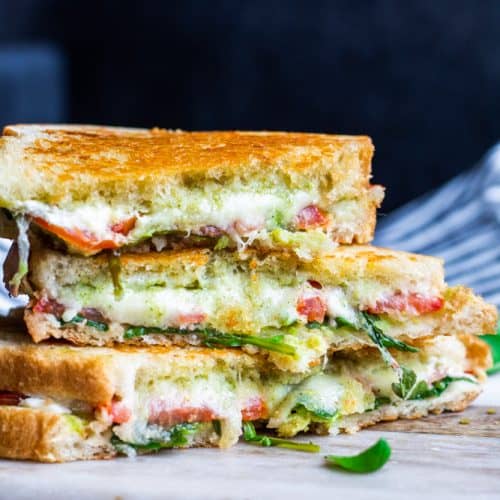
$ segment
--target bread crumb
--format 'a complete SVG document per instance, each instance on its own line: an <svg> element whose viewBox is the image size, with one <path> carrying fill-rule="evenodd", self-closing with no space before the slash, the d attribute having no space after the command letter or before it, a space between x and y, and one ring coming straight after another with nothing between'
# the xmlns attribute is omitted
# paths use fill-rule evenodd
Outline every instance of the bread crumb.
<svg viewBox="0 0 500 500"><path fill-rule="evenodd" d="M496 410L492 408L489 409L485 412L489 415L493 415L496 414Z"/></svg>
<svg viewBox="0 0 500 500"><path fill-rule="evenodd" d="M459 420L459 424L463 425L467 425L470 424L470 419L466 418L463 418Z"/></svg>

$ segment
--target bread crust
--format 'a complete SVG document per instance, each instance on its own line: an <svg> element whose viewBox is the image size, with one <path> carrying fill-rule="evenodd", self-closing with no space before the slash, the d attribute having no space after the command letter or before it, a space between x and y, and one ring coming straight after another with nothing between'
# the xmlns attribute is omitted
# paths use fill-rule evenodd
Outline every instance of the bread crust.
<svg viewBox="0 0 500 500"><path fill-rule="evenodd" d="M298 272L309 274L310 279L316 280L326 286L347 283L357 280L367 280L390 286L397 292L398 287L408 289L426 283L437 296L445 289L443 264L442 260L433 257L386 249L369 245L339 246L330 254L315 258L309 261L303 261L293 252L274 252L261 254L257 251L249 249L242 253L229 252L223 253L206 249L190 249L140 253L124 253L120 255L121 271L124 276L131 276L137 273L170 272L198 274L212 262L225 261L249 272L272 271L294 275ZM85 257L67 254L34 245L30 260L30 271L33 284L39 289L43 289L46 282L53 276L59 277L63 268L65 276L75 276L73 280L66 278L66 283L77 283L80 276L92 278L104 274L109 276L108 259L105 255Z"/></svg>
<svg viewBox="0 0 500 500"><path fill-rule="evenodd" d="M353 415L343 418L341 422L337 428L337 432L355 433L364 428L386 421L393 421L399 419L416 419L424 417L430 414L439 414L446 411L459 412L465 409L478 397L481 392L480 388L461 393L459 397L451 398L445 394L441 397L429 400L411 401L404 401L395 406L389 405L385 405L375 410L361 414Z"/></svg>
<svg viewBox="0 0 500 500"><path fill-rule="evenodd" d="M121 345L113 348L95 347L78 347L56 341L34 345L21 327L3 327L0 322L0 390L4 390L33 395L41 395L60 400L76 400L85 402L93 406L106 405L125 390L128 377L139 366L147 366L151 373L158 372L165 376L184 370L192 373L197 371L204 372L217 368L221 363L231 367L265 370L269 368L261 357L249 355L239 349L213 349L190 346L186 348L163 346L154 346L144 347L128 345Z"/></svg>
<svg viewBox="0 0 500 500"><path fill-rule="evenodd" d="M104 459L114 457L116 453L112 446L104 442L100 445L96 445L78 436L68 428L68 425L63 416L39 410L9 406L0 406L0 457L4 458L28 460L51 463L87 459Z"/></svg>
<svg viewBox="0 0 500 500"><path fill-rule="evenodd" d="M356 151L360 161L360 176L367 181L374 148L370 137L303 133L235 131L192 132L158 129L130 129L115 127L76 125L12 125L4 128L0 148L7 152L11 145L22 149L22 154L30 156L29 164L30 172L47 170L60 181L69 182L76 180L78 175L90 173L100 181L142 177L146 175L162 178L179 174L200 174L210 177L219 177L222 172L233 173L242 170L256 170L274 168L292 172L308 169L315 165L332 165L342 153ZM340 176L342 172L333 172Z"/></svg>

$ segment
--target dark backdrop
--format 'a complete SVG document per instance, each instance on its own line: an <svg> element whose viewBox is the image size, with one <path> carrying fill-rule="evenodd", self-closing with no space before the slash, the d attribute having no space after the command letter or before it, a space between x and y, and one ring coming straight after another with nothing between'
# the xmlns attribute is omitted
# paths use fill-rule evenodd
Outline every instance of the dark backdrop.
<svg viewBox="0 0 500 500"><path fill-rule="evenodd" d="M389 188L384 208L386 212L472 165L500 135L500 2L496 1L342 1L143 1L0 0L0 44L36 41L55 43L68 60L67 119L71 121L194 129L276 129L371 134L376 145L375 180Z"/></svg>

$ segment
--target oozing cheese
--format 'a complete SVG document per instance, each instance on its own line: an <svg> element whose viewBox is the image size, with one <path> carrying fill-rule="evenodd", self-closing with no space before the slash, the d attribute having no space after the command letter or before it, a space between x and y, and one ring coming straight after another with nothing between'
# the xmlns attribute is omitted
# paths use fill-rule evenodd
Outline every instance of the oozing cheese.
<svg viewBox="0 0 500 500"><path fill-rule="evenodd" d="M275 227L276 223L274 219L278 213L287 225L301 209L310 204L317 203L319 198L318 193L295 190L290 191L248 192L236 192L226 188L211 194L198 190L177 194L167 206L156 207L147 214L131 213L127 206L91 205L76 205L71 211L34 201L25 202L18 207L17 211L41 218L51 224L69 229L78 229L88 231L99 240L120 239L120 243L131 243L158 232L175 231L183 231L188 232L209 225L228 230L237 222L244 228L254 228ZM111 226L132 217L138 217L135 226L125 238L112 232Z"/></svg>
<svg viewBox="0 0 500 500"><path fill-rule="evenodd" d="M342 418L354 415L360 415L375 408L376 396L389 397L389 402L381 403L397 406L403 402L391 385L398 382L397 374L380 359L369 355L350 358L340 357L313 373L289 376L280 371L266 370L258 362L255 366L250 358L221 358L215 363L205 356L197 360L196 355L179 365L172 359L173 366L158 361L154 355L131 357L131 363L123 363L123 369L131 379L115 393L116 398L96 408L93 421L90 408L85 417L72 421L72 425L80 435L90 434L98 428L100 433L110 431L125 443L145 445L151 442L169 442L171 427L187 423L202 423L194 432L201 433L197 437L225 447L234 444L241 432L243 418L250 413L252 419L267 420L267 427L274 429L283 436L292 436L301 431L310 430L312 425L320 425L325 430L342 428ZM457 337L448 336L428 341L418 353L399 352L394 353L401 365L414 371L418 381L426 381L429 385L448 376L463 377L468 363L464 346ZM40 395L22 400L20 406L64 415L76 419L80 412L72 405L75 417L64 404ZM462 381L452 382L442 395L448 401L458 399L466 392L480 390L472 378L472 382ZM112 413L113 404L118 401L123 412ZM220 437L211 424L215 420L220 424ZM257 400L256 413L245 412ZM117 382L121 382L121 377L117 374Z"/></svg>
<svg viewBox="0 0 500 500"><path fill-rule="evenodd" d="M52 413L59 414L71 414L71 409L50 399L46 398L32 396L21 400L19 406L33 409L37 409Z"/></svg>
<svg viewBox="0 0 500 500"><path fill-rule="evenodd" d="M323 290L314 290L309 285L281 286L276 282L264 279L254 284L248 279L232 279L214 280L204 289L193 289L158 287L152 287L141 289L125 289L121 298L116 298L111 284L95 289L88 286L64 287L52 291L53 298L67 307L63 320L69 321L79 310L86 308L96 308L110 321L127 324L162 328L170 326L178 326L183 324L182 318L192 315L205 316L205 321L197 321L205 324L224 326L224 318L229 318L230 323L235 331L245 330L245 323L249 329L248 333L257 334L261 330L268 327L281 328L297 321L306 322L307 318L298 314L297 305L299 298L310 295L320 295L327 305L327 314L333 318L341 316L351 320L355 312L353 306L349 304L342 289L330 287Z"/></svg>

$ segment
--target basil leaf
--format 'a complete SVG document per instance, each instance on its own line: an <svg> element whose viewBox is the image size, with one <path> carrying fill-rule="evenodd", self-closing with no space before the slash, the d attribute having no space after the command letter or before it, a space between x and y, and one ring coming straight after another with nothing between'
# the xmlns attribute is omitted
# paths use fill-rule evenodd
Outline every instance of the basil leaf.
<svg viewBox="0 0 500 500"><path fill-rule="evenodd" d="M474 379L467 377L455 377L447 376L435 382L430 386L424 381L418 381L414 371L403 367L402 370L402 375L399 383L393 383L392 386L394 393L402 399L407 400L420 400L440 396L448 387L452 383L456 381L466 381L470 383L477 384L477 383Z"/></svg>
<svg viewBox="0 0 500 500"><path fill-rule="evenodd" d="M500 335L498 331L496 335L481 335L480 338L488 344L490 348L492 356L493 362L493 366L487 370L488 375L491 375L495 373L500 372Z"/></svg>
<svg viewBox="0 0 500 500"><path fill-rule="evenodd" d="M163 329L153 327L135 326L130 326L125 331L124 338L129 339L150 334L161 334L196 335L205 347L240 347L246 345L254 345L263 349L289 355L295 355L296 351L294 346L284 343L284 335L276 335L268 337L259 337L250 335L223 333L211 328L187 330L172 327Z"/></svg>
<svg viewBox="0 0 500 500"><path fill-rule="evenodd" d="M347 320L346 318L339 316L340 317L335 317L335 321L339 327L345 327L353 329L359 329L359 327L355 324Z"/></svg>
<svg viewBox="0 0 500 500"><path fill-rule="evenodd" d="M395 394L402 399L407 399L410 394L416 383L416 375L414 371L406 368L402 366L402 369L399 383L393 383L392 388Z"/></svg>
<svg viewBox="0 0 500 500"><path fill-rule="evenodd" d="M126 448L129 447L133 448L136 452L141 453L156 452L162 449L171 449L185 446L189 444L189 439L198 429L198 424L194 423L186 423L182 424L179 424L173 427L168 431L169 435L169 439L165 441L151 441L144 444L125 442L120 440L114 433L111 439L112 444L120 453L126 453Z"/></svg>
<svg viewBox="0 0 500 500"><path fill-rule="evenodd" d="M399 370L399 365L395 358L391 354L384 345L384 341L389 338L383 332L375 323L376 317L364 312L361 312L360 317L360 328L365 331L368 336L377 347L381 354L384 361L394 369Z"/></svg>
<svg viewBox="0 0 500 500"><path fill-rule="evenodd" d="M391 403L391 399L389 397L383 396L377 396L375 399L374 405L373 409L377 409L380 407Z"/></svg>
<svg viewBox="0 0 500 500"><path fill-rule="evenodd" d="M369 473L381 469L387 462L391 455L391 449L387 441L382 438L372 446L357 455L351 456L343 456L329 455L325 457L328 464L353 472L362 473Z"/></svg>
<svg viewBox="0 0 500 500"><path fill-rule="evenodd" d="M320 451L320 447L312 442L308 443L302 443L290 440L257 434L253 424L250 422L243 422L243 437L245 442L259 446L269 447L273 446L290 449L303 452L316 453Z"/></svg>
<svg viewBox="0 0 500 500"><path fill-rule="evenodd" d="M306 328L311 329L320 329L323 325L317 321L313 321L306 324Z"/></svg>
<svg viewBox="0 0 500 500"><path fill-rule="evenodd" d="M96 321L88 319L77 313L72 319L68 321L60 320L61 327L70 324L77 324L84 323L88 326L92 327L100 331L109 331L109 326L105 323Z"/></svg>
<svg viewBox="0 0 500 500"><path fill-rule="evenodd" d="M217 242L214 247L214 250L222 250L226 248L230 245L231 241L229 237L226 235L222 235L217 241Z"/></svg>
<svg viewBox="0 0 500 500"><path fill-rule="evenodd" d="M309 415L316 422L332 423L338 415L338 411L336 410L332 412L314 406L305 396L304 398L299 398L297 404L293 407L292 413L300 413Z"/></svg>
<svg viewBox="0 0 500 500"><path fill-rule="evenodd" d="M108 253L108 268L110 272L113 284L115 299L121 299L123 295L123 289L120 277L121 273L121 263L119 255L112 253Z"/></svg>
<svg viewBox="0 0 500 500"><path fill-rule="evenodd" d="M343 317L336 317L335 321L339 327L344 327L364 331L376 346L379 350L385 362L395 369L399 369L399 365L392 355L387 349L392 348L402 351L409 352L418 352L418 349L403 342L386 335L380 327L376 323L378 317L365 312L359 312L356 324Z"/></svg>
<svg viewBox="0 0 500 500"><path fill-rule="evenodd" d="M477 385L478 382L471 378L467 377L455 377L447 376L440 380L433 383L432 386L432 396L438 396L442 394L448 387L452 383L456 381L465 381Z"/></svg>
<svg viewBox="0 0 500 500"><path fill-rule="evenodd" d="M170 328L162 329L156 327L134 326L130 326L126 328L124 334L124 338L128 340L135 338L144 336L150 334L174 334L178 333L179 329L174 328Z"/></svg>

